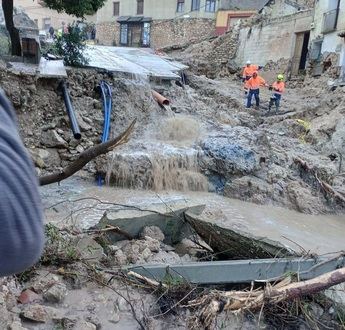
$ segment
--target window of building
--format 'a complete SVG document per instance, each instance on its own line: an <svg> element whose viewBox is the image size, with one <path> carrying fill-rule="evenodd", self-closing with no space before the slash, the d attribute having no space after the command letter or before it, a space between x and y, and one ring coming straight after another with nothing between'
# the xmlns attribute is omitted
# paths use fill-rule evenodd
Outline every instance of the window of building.
<svg viewBox="0 0 345 330"><path fill-rule="evenodd" d="M199 11L200 9L200 0L192 0L192 4L191 9L193 11Z"/></svg>
<svg viewBox="0 0 345 330"><path fill-rule="evenodd" d="M120 2L113 2L113 16L119 16L120 8Z"/></svg>
<svg viewBox="0 0 345 330"><path fill-rule="evenodd" d="M142 38L142 46L145 47L149 47L150 45L150 23L146 22L144 24L143 22L142 33L143 33Z"/></svg>
<svg viewBox="0 0 345 330"><path fill-rule="evenodd" d="M128 24L121 24L120 27L120 44L123 45L127 45L128 43Z"/></svg>
<svg viewBox="0 0 345 330"><path fill-rule="evenodd" d="M216 10L216 0L206 0L205 11L208 12L215 12Z"/></svg>
<svg viewBox="0 0 345 330"><path fill-rule="evenodd" d="M177 0L177 9L176 11L180 13L184 11L184 6L185 0Z"/></svg>
<svg viewBox="0 0 345 330"><path fill-rule="evenodd" d="M144 11L144 0L137 0L137 15L143 15Z"/></svg>
<svg viewBox="0 0 345 330"><path fill-rule="evenodd" d="M51 18L43 18L43 30L49 30L49 29L51 25Z"/></svg>
<svg viewBox="0 0 345 330"><path fill-rule="evenodd" d="M38 27L38 19L34 19L34 21L37 27Z"/></svg>

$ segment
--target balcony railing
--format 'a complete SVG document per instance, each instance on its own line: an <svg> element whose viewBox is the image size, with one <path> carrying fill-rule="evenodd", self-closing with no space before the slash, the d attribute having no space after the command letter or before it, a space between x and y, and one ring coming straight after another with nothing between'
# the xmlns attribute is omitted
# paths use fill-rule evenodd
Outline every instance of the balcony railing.
<svg viewBox="0 0 345 330"><path fill-rule="evenodd" d="M339 12L339 9L335 9L324 13L322 32L323 33L327 33L332 32L336 30Z"/></svg>

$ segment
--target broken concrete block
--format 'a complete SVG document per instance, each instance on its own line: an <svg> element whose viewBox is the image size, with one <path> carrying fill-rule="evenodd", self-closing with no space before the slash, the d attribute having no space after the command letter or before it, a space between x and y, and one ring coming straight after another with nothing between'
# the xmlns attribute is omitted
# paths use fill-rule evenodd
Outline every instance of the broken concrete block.
<svg viewBox="0 0 345 330"><path fill-rule="evenodd" d="M163 203L159 203L151 205L143 210L134 210L130 209L106 212L96 227L102 229L109 225L118 228L127 233L134 238L138 237L145 227L152 226L156 226L164 233L165 237L164 243L169 244L173 244L179 242L183 236L190 234L189 226L184 222L184 212L188 210L192 214L200 215L206 206L184 201L178 201L176 202L167 204ZM114 232L107 233L108 239L112 242L116 242L125 239L122 235Z"/></svg>
<svg viewBox="0 0 345 330"><path fill-rule="evenodd" d="M232 227L221 227L216 224L199 218L193 214L186 212L185 215L187 222L192 226L199 236L207 240L208 243L211 247L219 256L223 256L232 259L257 259L264 258L296 256L297 254L290 249L284 246L279 241L274 241L264 237L256 237L247 232L242 231Z"/></svg>

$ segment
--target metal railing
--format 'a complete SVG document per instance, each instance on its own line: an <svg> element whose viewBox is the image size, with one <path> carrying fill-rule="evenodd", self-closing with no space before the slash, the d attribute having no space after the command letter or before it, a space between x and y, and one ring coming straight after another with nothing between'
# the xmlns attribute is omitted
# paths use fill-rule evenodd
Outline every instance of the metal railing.
<svg viewBox="0 0 345 330"><path fill-rule="evenodd" d="M322 33L327 33L332 32L336 30L339 12L339 8L324 13L322 31Z"/></svg>

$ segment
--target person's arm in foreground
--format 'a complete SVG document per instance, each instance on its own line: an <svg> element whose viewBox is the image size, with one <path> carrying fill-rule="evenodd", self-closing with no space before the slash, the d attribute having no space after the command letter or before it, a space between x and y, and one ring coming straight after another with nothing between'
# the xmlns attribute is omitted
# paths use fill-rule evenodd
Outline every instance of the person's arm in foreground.
<svg viewBox="0 0 345 330"><path fill-rule="evenodd" d="M43 218L42 206L38 189L38 181L30 158L19 136L14 111L8 100L0 89L0 276L5 276L14 274L23 271L37 262L42 252L44 241Z"/></svg>

